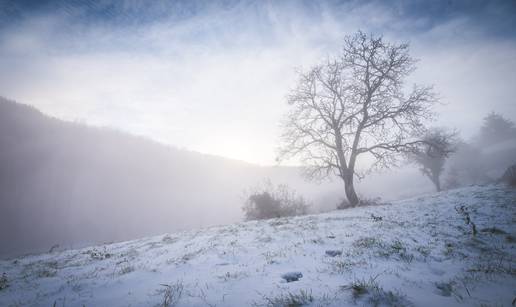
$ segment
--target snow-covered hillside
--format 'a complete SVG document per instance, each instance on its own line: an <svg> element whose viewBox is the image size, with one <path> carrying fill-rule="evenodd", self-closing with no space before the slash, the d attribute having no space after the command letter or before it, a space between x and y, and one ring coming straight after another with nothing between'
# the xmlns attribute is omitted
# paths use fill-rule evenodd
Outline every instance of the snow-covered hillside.
<svg viewBox="0 0 516 307"><path fill-rule="evenodd" d="M254 305L295 306L304 304L314 306L380 305L405 306L511 306L516 296L516 191L493 185L469 187L380 206L359 208L317 215L241 223L82 249L24 257L0 262L0 273L5 273L0 279L0 306L154 306L166 303L179 306L243 306Z"/></svg>

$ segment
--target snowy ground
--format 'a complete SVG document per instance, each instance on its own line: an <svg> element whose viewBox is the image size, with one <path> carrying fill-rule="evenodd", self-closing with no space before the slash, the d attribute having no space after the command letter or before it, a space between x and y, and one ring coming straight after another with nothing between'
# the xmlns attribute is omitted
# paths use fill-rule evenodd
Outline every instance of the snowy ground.
<svg viewBox="0 0 516 307"><path fill-rule="evenodd" d="M465 188L380 206L359 208L318 215L242 223L160 236L114 244L0 261L0 272L6 272L0 280L0 306L157 306L166 302L171 306L290 306L308 305L313 306L513 306L516 293L516 191L499 186ZM302 275L297 281L286 282L283 276L290 280L298 277ZM466 224L468 213L472 223ZM477 232L473 236L473 224Z"/></svg>

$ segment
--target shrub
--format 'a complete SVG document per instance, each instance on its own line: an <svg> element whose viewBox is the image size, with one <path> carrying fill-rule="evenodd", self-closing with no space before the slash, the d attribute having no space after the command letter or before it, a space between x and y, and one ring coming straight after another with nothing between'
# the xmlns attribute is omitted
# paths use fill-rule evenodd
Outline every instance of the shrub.
<svg viewBox="0 0 516 307"><path fill-rule="evenodd" d="M304 198L300 196L292 189L285 185L273 186L270 181L266 181L262 188L256 188L246 197L246 201L242 209L244 210L246 220L254 220L275 218L307 214L309 206L308 202Z"/></svg>

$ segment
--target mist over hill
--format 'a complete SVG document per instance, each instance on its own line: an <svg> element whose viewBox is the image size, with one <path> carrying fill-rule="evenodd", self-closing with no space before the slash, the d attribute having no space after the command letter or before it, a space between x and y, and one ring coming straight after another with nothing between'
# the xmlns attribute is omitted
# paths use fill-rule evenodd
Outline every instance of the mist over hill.
<svg viewBox="0 0 516 307"><path fill-rule="evenodd" d="M319 197L327 186L320 186L306 182L301 178L298 167L261 167L247 163L175 148L163 145L148 139L127 134L107 128L92 127L76 123L62 121L45 115L34 108L1 98L0 103L0 186L0 257L28 252L45 251L57 243L62 248L80 245L115 241L203 226L235 222L242 219L242 190L254 186L269 177L273 182L288 182L319 204L325 201Z"/></svg>
<svg viewBox="0 0 516 307"><path fill-rule="evenodd" d="M280 166L259 166L244 162L168 146L151 140L110 129L63 121L46 115L31 106L21 104L0 97L0 258L27 253L46 251L57 243L60 249L131 239L168 232L240 221L243 217L244 192L268 179L275 184L287 184L312 203L311 212L333 211L344 196L341 182L336 180L319 183L309 182L302 177L300 168ZM357 191L365 198L378 197L388 201L431 192L432 186L415 167L405 166L368 176L357 183ZM492 171L491 177L496 179L513 159L514 145L507 149L499 144L484 148L482 167ZM460 151L454 159L465 160ZM465 181L462 185L479 182Z"/></svg>

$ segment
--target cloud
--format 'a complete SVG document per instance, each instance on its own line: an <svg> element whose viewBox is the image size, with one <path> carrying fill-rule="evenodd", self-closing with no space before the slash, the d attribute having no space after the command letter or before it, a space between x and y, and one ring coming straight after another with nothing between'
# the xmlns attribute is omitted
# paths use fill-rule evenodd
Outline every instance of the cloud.
<svg viewBox="0 0 516 307"><path fill-rule="evenodd" d="M70 120L80 119L94 125L110 126L181 147L264 164L272 164L279 133L278 122L287 108L284 97L295 82L297 68L308 67L328 55L337 53L343 36L358 29L385 34L387 38L398 41L410 40L415 56L421 59L414 81L434 84L448 104L440 109L443 114L440 124L456 126L468 131L474 128L473 122L491 110L500 110L509 117L516 118L512 102L516 53L513 37L501 30L509 24L507 14L489 4L489 16L505 16L497 19L489 17L487 25L477 24L480 8L475 5L468 14L460 13L464 5L420 7L402 2L389 6L379 2L325 2L321 3L232 1L226 2L154 2L148 7L132 1L96 2L85 1L75 6L33 8L25 6L13 10L21 11L18 18L0 29L0 69L9 73L0 75L0 94L33 105L47 113ZM466 109L471 113L458 120L456 113ZM493 33L502 33L498 36L487 36Z"/></svg>

